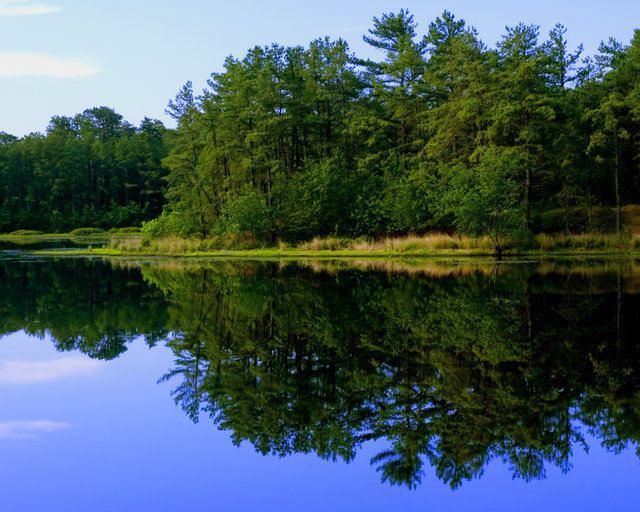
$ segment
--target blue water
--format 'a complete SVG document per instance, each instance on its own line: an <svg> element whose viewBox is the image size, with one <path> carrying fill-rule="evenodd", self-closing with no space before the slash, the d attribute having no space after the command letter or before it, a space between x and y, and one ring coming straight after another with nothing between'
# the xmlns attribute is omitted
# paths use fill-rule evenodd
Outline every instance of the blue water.
<svg viewBox="0 0 640 512"><path fill-rule="evenodd" d="M170 397L172 383L158 383L158 379L172 367L173 353L161 344L151 349L140 339L133 342L125 353L113 361L96 361L78 352L57 352L48 338L39 339L17 332L0 338L0 509L4 511L149 511L208 510L318 511L331 510L452 510L636 510L640 501L640 461L631 449L618 455L604 451L595 440L589 439L589 454L574 446L573 469L564 476L556 467L548 467L546 479L529 483L513 479L507 466L496 460L489 464L483 477L453 490L433 475L428 465L421 486L414 490L384 484L369 461L383 446L382 441L363 446L351 464L321 460L315 455L298 454L282 458L257 454L251 445L233 446L229 432L219 430L206 417L194 425Z"/></svg>

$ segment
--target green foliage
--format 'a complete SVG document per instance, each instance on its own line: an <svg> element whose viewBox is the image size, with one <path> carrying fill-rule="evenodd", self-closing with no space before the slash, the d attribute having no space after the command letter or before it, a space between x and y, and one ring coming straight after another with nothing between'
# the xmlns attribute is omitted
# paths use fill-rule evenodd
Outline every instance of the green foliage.
<svg viewBox="0 0 640 512"><path fill-rule="evenodd" d="M354 178L341 168L339 162L330 160L320 163L308 162L303 172L290 178L279 177L274 184L274 200L276 204L276 223L278 227L278 234L284 239L290 241L309 239L315 236L325 236L337 233L353 233L353 228L351 194L355 187Z"/></svg>
<svg viewBox="0 0 640 512"><path fill-rule="evenodd" d="M109 230L110 233L123 234L128 234L141 233L141 227L133 226L127 226L125 227L117 228Z"/></svg>
<svg viewBox="0 0 640 512"><path fill-rule="evenodd" d="M439 230L491 236L498 250L504 237L541 229L593 231L600 229L590 216L594 209L616 207L615 230L621 234L623 205L640 204L640 159L640 36L637 30L629 46L612 40L602 44L596 57L581 60L582 46L572 49L564 26L557 24L543 41L537 25L518 24L508 28L494 49L486 46L473 28L447 11L430 23L422 35L412 14L405 10L376 17L363 41L379 52L377 59L359 60L343 40L315 39L307 47L255 46L242 58L227 57L220 72L212 74L201 96L188 81L167 107L178 128L166 131L161 122L145 118L137 129L108 107L91 108L73 117L53 117L45 134L35 133L20 139L0 131L0 232L28 229L64 232L80 227L114 228L147 224L146 233L166 236L215 237L218 242L293 243L318 237L382 237ZM571 217L576 211L587 211L587 222Z"/></svg>
<svg viewBox="0 0 640 512"><path fill-rule="evenodd" d="M105 106L87 110L73 117L53 117L45 134L32 134L23 138L3 137L0 143L0 231L10 231L21 228L48 231L66 232L79 227L95 227L106 228L139 225L141 221L159 216L162 208L165 169L160 162L168 150L163 123L145 118L137 130L129 124L118 114Z"/></svg>
<svg viewBox="0 0 640 512"><path fill-rule="evenodd" d="M85 236L98 234L105 233L103 232L105 231L100 228L78 228L69 232L69 235L74 236Z"/></svg>
<svg viewBox="0 0 640 512"><path fill-rule="evenodd" d="M165 210L158 218L142 222L141 234L149 238L158 238L172 236L181 236L186 237L194 233L194 227L190 220L190 216L186 213L178 211L172 211L170 212Z"/></svg>
<svg viewBox="0 0 640 512"><path fill-rule="evenodd" d="M32 236L41 235L43 231L33 230L28 230L22 229L24 230L16 230L9 233L9 236Z"/></svg>
<svg viewBox="0 0 640 512"><path fill-rule="evenodd" d="M130 202L126 205L119 205L112 203L111 207L105 214L99 223L107 227L113 227L117 228L122 227L140 225L143 213L139 205L133 202Z"/></svg>
<svg viewBox="0 0 640 512"><path fill-rule="evenodd" d="M441 169L442 186L441 205L442 211L453 216L455 225L461 232L477 236L488 235L491 239L497 252L502 252L505 237L521 229L523 216L520 190L514 178L520 168L522 159L516 150L500 150L492 148L480 155L477 166L468 168L460 166Z"/></svg>
<svg viewBox="0 0 640 512"><path fill-rule="evenodd" d="M273 224L270 217L270 213L264 197L260 195L248 188L244 188L239 195L231 199L226 206L223 212L223 217L226 221L226 225L229 231L235 234L243 234L260 239L266 239L271 231Z"/></svg>
<svg viewBox="0 0 640 512"><path fill-rule="evenodd" d="M244 237L292 242L330 236L384 236L437 229L490 236L499 253L505 238L526 238L530 230L543 228L550 221L545 211L563 211L564 229L594 229L595 224L572 221L571 210L640 200L640 188L630 179L639 162L630 158L639 141L631 137L639 122L636 42L627 47L617 44L604 45L598 58L599 73L578 66L582 48L570 52L563 25L555 26L541 43L538 26L521 24L509 28L494 50L485 47L474 29L447 11L430 24L426 36L419 38L417 23L406 9L373 18L373 27L363 40L381 52L381 61L360 60L350 55L343 41L316 40L307 48L255 47L242 59L227 58L224 71L213 75L205 94L197 99L188 83L169 107L179 122L174 149L166 161L171 169L168 196L174 207L192 212L193 234ZM626 197L613 193L608 171L614 165L617 191L624 190Z"/></svg>

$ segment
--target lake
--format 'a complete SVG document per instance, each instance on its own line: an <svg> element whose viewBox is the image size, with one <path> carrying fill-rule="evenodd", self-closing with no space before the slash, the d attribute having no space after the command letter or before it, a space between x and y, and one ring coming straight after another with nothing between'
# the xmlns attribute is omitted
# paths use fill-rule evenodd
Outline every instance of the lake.
<svg viewBox="0 0 640 512"><path fill-rule="evenodd" d="M205 510L555 510L569 507L587 510L632 509L638 503L640 414L640 262L628 260L545 262L447 262L416 260L292 261L193 261L156 258L108 260L80 257L42 257L6 248L0 254L0 491L2 510L181 510L195 506Z"/></svg>

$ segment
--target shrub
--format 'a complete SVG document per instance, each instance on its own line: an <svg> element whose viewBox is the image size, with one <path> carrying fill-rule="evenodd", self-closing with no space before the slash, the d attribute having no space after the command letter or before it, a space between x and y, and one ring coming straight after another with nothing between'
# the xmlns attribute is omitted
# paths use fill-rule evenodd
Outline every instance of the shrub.
<svg viewBox="0 0 640 512"><path fill-rule="evenodd" d="M70 232L69 231L69 235L74 236L86 236L105 233L104 232L104 230L100 228L88 227L82 227L84 228L79 228L75 229Z"/></svg>
<svg viewBox="0 0 640 512"><path fill-rule="evenodd" d="M100 221L100 225L106 227L110 226L115 227L122 227L140 224L140 220L142 216L141 208L133 202L131 202L125 206L120 206L112 203L109 210Z"/></svg>
<svg viewBox="0 0 640 512"><path fill-rule="evenodd" d="M245 238L252 238L265 239L272 228L272 223L268 206L265 201L264 197L249 189L244 189L242 194L236 197L229 202L225 210L227 222L227 229L233 233L245 235ZM250 233L253 236L246 236Z"/></svg>
<svg viewBox="0 0 640 512"><path fill-rule="evenodd" d="M115 228L109 231L112 233L119 234L136 234L141 233L141 227L131 226L127 227Z"/></svg>
<svg viewBox="0 0 640 512"><path fill-rule="evenodd" d="M177 236L186 237L194 233L194 229L191 220L187 214L177 211L170 212L164 211L158 218L148 221L142 223L141 233L145 236L150 238L173 237Z"/></svg>
<svg viewBox="0 0 640 512"><path fill-rule="evenodd" d="M22 230L17 230L10 233L8 234L11 236L34 236L41 235L44 233L41 231L34 230L20 229Z"/></svg>

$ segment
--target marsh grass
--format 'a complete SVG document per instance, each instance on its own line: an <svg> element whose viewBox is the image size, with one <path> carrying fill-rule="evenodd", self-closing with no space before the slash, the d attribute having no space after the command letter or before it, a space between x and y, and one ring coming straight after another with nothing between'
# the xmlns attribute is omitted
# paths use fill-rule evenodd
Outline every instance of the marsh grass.
<svg viewBox="0 0 640 512"><path fill-rule="evenodd" d="M266 248L257 246L255 242L231 244L213 240L186 239L175 237L153 238L143 237L113 238L106 248L129 253L182 254L215 251L241 252L246 251L261 251L297 253L337 252L404 254L423 254L447 252L464 252L491 253L492 245L488 238L477 238L463 237L445 234L431 234L424 236L411 235L404 237L389 237L374 241L363 239L352 239L332 237L322 238L316 237L309 241L292 246L280 240L275 247Z"/></svg>
<svg viewBox="0 0 640 512"><path fill-rule="evenodd" d="M410 253L418 252L431 253L453 251L492 251L492 244L488 237L476 238L439 233L431 233L426 235L415 235L413 234L402 237L387 237L374 241L364 241L366 240L355 241L347 247L352 250L367 252Z"/></svg>
<svg viewBox="0 0 640 512"><path fill-rule="evenodd" d="M495 249L489 237L472 237L441 233L432 233L424 235L409 235L401 237L386 237L376 240L360 238L352 239L333 237L317 238L295 245L282 242L266 247L253 240L192 239L175 237L151 238L147 236L132 233L109 235L111 241L101 249L90 252L110 255L125 254L184 256L277 257L310 257L407 256L495 256ZM505 255L513 256L544 253L567 254L640 251L640 233L626 233L620 236L604 233L557 235L543 234L515 237L504 241Z"/></svg>
<svg viewBox="0 0 640 512"><path fill-rule="evenodd" d="M623 234L619 236L615 234L586 234L558 235L549 240L545 234L544 243L540 245L540 250L555 250L559 249L582 250L628 250L633 248L633 244L632 240L635 235ZM538 239L542 236L538 234Z"/></svg>
<svg viewBox="0 0 640 512"><path fill-rule="evenodd" d="M143 237L134 236L125 238L117 237L112 238L107 246L107 249L119 251L126 253L141 253L162 254L177 255L187 253L195 252L202 249L206 241L187 239L176 237L166 237L154 239Z"/></svg>
<svg viewBox="0 0 640 512"><path fill-rule="evenodd" d="M331 237L323 238L314 237L311 241L301 243L297 247L298 250L305 251L326 251L347 250L352 249L352 244L356 243L353 239Z"/></svg>

